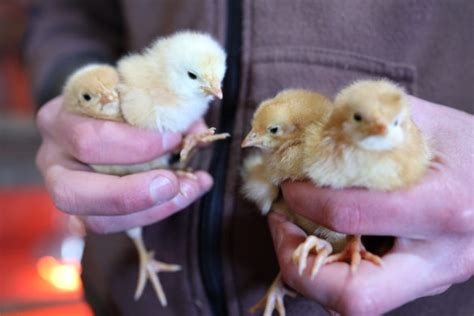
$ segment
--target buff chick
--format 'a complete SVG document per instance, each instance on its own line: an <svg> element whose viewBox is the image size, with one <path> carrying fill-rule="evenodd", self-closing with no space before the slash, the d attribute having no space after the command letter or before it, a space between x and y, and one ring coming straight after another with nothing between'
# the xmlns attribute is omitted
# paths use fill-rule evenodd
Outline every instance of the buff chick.
<svg viewBox="0 0 474 316"><path fill-rule="evenodd" d="M86 88L90 91L96 89L97 83L103 81L102 73L89 66L80 69L70 77L64 89L65 109L95 118L122 121L136 127L156 130L162 132L186 132L194 122L203 116L207 110L210 101L215 97L222 98L221 84L225 71L225 52L215 40L207 34L185 31L157 40L141 54L133 54L119 60L117 70L119 81L114 87L118 93L120 116L106 111L100 105L100 100L104 98L104 93L99 93L89 101L95 106L89 106L88 110L75 111L73 104L81 103L85 99L84 94L71 93L77 90ZM153 253L147 250L143 240L141 226L125 231L133 241L139 254L139 277L134 297L136 301L142 294L148 278L150 280L159 300L164 307L167 303L166 297L158 277L158 272L172 272L180 270L180 266L157 261L153 257ZM170 160L171 155L165 155L147 163L128 165L92 165L93 169L101 173L123 175L160 168L171 169ZM188 134L184 139L179 167L184 168L197 144L210 142L226 138L228 134L215 134L215 128L196 134ZM89 80L91 76L95 80Z"/></svg>
<svg viewBox="0 0 474 316"><path fill-rule="evenodd" d="M402 88L387 80L364 80L356 82L341 90L336 96L334 110L324 127L310 127L307 131L305 138L304 169L306 175L317 185L338 189L350 187L363 187L371 190L390 191L405 188L418 182L426 172L430 164L432 153L425 138L411 119L408 96ZM362 257L376 264L381 264L381 259L365 250L361 242L361 236L348 236L348 243L343 251L328 258L325 263L337 261L350 260L352 272L356 269Z"/></svg>
<svg viewBox="0 0 474 316"><path fill-rule="evenodd" d="M244 163L244 171L256 165L252 160L259 159L263 160L265 168L246 173L242 190L245 196L259 206L263 215L267 214L278 194L278 186L285 180L297 180L303 178L303 161L301 157L305 127L310 123L325 122L332 108L331 102L321 94L305 90L292 89L280 92L274 98L263 101L258 107L254 114L251 125L251 129L241 144L243 148L250 147L258 148L260 152L257 156L251 157ZM252 176L257 177L252 181ZM266 185L261 184L268 181ZM263 187L268 188L263 191Z"/></svg>
<svg viewBox="0 0 474 316"><path fill-rule="evenodd" d="M333 107L331 102L324 96L318 93L305 90L290 89L281 92L273 98L262 102L254 113L250 131L242 143L242 147L255 147L259 149L248 156L243 160L242 177L242 192L247 199L257 204L264 216L271 210L285 214L291 221L303 229L309 236L304 246L299 247L294 253L300 253L300 269L302 274L309 250L314 248L317 253L312 275L315 276L327 257L332 253L334 247L339 250L345 241L345 236L321 227L292 211L280 197L279 185L286 180L303 180L305 176L303 170L304 137L307 126L311 124L322 127L328 119ZM282 315L286 314L283 302L284 295L295 296L292 292L286 289L281 279L282 275L278 274L264 297L256 305L251 308L252 313L263 307L265 316L270 316L275 308Z"/></svg>
<svg viewBox="0 0 474 316"><path fill-rule="evenodd" d="M119 75L115 68L109 65L103 64L90 64L80 69L68 78L63 89L63 102L64 106L68 111L87 116L99 119L118 121L124 121L121 113L117 88L119 81Z"/></svg>

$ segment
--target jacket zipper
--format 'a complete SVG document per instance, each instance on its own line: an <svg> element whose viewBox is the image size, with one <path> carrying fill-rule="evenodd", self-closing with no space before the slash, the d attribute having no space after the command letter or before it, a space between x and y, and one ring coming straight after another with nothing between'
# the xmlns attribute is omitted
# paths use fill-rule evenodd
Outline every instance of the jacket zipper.
<svg viewBox="0 0 474 316"><path fill-rule="evenodd" d="M227 309L223 275L221 245L223 200L230 145L229 141L215 143L210 166L210 173L214 179L214 187L203 199L200 205L200 215L198 232L199 256L200 271L206 293L214 316L227 315ZM224 79L220 121L218 131L232 133L233 129L240 87L240 75L242 32L242 13L241 0L229 0L227 4L227 29L226 33L227 71Z"/></svg>

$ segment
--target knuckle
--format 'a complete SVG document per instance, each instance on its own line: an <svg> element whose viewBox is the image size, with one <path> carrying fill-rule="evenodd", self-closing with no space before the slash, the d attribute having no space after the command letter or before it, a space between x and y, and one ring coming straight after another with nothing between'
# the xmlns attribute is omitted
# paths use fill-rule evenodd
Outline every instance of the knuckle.
<svg viewBox="0 0 474 316"><path fill-rule="evenodd" d="M95 142L93 135L91 135L90 130L87 126L83 125L76 125L71 128L70 142L73 153L72 154L78 159L83 162L88 162L89 159L94 151L94 149L97 145Z"/></svg>
<svg viewBox="0 0 474 316"><path fill-rule="evenodd" d="M324 210L324 214L327 214L328 225L330 229L338 232L351 233L357 232L359 230L360 222L361 211L359 207L355 205L340 204L336 202L330 202L323 206Z"/></svg>
<svg viewBox="0 0 474 316"><path fill-rule="evenodd" d="M99 234L106 234L111 232L110 228L105 221L100 218L96 217L88 217L84 218L84 223L88 230L94 233Z"/></svg>
<svg viewBox="0 0 474 316"><path fill-rule="evenodd" d="M377 311L375 301L373 297L362 290L360 288L352 290L349 288L339 300L338 304L343 315L373 315L377 314Z"/></svg>
<svg viewBox="0 0 474 316"><path fill-rule="evenodd" d="M144 138L140 138L138 141L134 141L134 149L135 153L138 157L142 157L147 159L151 159L156 158L161 155L163 154L160 143L153 143L148 140Z"/></svg>
<svg viewBox="0 0 474 316"><path fill-rule="evenodd" d="M45 148L44 150L45 143L43 142L40 146L36 154L35 159L35 164L38 170L43 174L44 170L43 170L45 163Z"/></svg>
<svg viewBox="0 0 474 316"><path fill-rule="evenodd" d="M123 214L140 209L144 208L143 206L143 202L138 195L131 191L125 191L120 194L116 195L112 200L113 209L115 210L117 214Z"/></svg>
<svg viewBox="0 0 474 316"><path fill-rule="evenodd" d="M438 209L438 214L437 219L443 231L453 233L460 233L462 234L474 232L474 212L473 203L474 199L471 192L466 192L466 189L458 183L449 183L444 186L444 199L450 202L445 204L447 207Z"/></svg>
<svg viewBox="0 0 474 316"><path fill-rule="evenodd" d="M453 207L441 210L442 213L440 221L440 225L442 226L442 230L448 232L465 234L463 233L470 233L474 232L474 209L468 208L464 209L453 206Z"/></svg>
<svg viewBox="0 0 474 316"><path fill-rule="evenodd" d="M67 213L75 213L76 209L76 205L75 196L71 190L64 184L60 177L56 175L52 172L49 172L45 178L47 186L48 186L51 197L56 208Z"/></svg>
<svg viewBox="0 0 474 316"><path fill-rule="evenodd" d="M186 182L181 186L181 190L183 194L184 193L188 199L192 199L193 200L197 198L200 194L201 193L198 184L193 182Z"/></svg>
<svg viewBox="0 0 474 316"><path fill-rule="evenodd" d="M462 282L466 281L474 275L474 239L471 237L466 237L464 238L469 239L467 246L464 251L464 256L463 265L460 270L462 272L460 278L461 278L460 282Z"/></svg>
<svg viewBox="0 0 474 316"><path fill-rule="evenodd" d="M44 105L38 112L36 116L36 122L38 129L43 136L48 129L49 129L50 121L50 117L51 115L48 106Z"/></svg>
<svg viewBox="0 0 474 316"><path fill-rule="evenodd" d="M296 269L295 268L293 265L289 264L280 264L280 270L283 282L292 288L297 289L298 287L297 281L293 276L292 270Z"/></svg>

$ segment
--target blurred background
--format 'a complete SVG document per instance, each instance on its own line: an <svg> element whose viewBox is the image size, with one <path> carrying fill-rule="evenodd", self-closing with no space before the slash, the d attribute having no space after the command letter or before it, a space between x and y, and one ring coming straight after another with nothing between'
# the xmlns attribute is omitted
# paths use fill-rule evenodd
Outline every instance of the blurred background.
<svg viewBox="0 0 474 316"><path fill-rule="evenodd" d="M26 27L30 1L12 0L0 0L0 315L15 316L93 315L84 302L79 276L80 272L79 262L83 246L82 238L71 229L70 219L56 210L45 189L34 163L35 155L40 143L40 138L34 122L36 106L31 98L27 72L21 58L21 43Z"/></svg>

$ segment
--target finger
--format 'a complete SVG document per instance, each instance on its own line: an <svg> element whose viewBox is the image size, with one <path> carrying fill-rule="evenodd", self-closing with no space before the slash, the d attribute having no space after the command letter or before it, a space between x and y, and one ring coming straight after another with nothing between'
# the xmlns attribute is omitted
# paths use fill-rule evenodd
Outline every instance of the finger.
<svg viewBox="0 0 474 316"><path fill-rule="evenodd" d="M474 231L474 213L469 208L462 204L466 199L460 196L462 191L445 173L434 170L430 170L421 183L409 189L393 192L378 192L361 189L353 189L335 190L327 188L318 188L308 182L290 182L283 184L282 189L285 200L295 211L317 223L336 231L351 234L384 235L402 236L414 238L424 238L435 235L441 232L456 233Z"/></svg>
<svg viewBox="0 0 474 316"><path fill-rule="evenodd" d="M179 186L177 177L170 171L164 170L157 170L129 175L121 177L96 173L88 171L68 169L58 164L48 169L45 178L48 190L58 208L71 214L78 215L116 215L132 213L165 203L173 198L178 194Z"/></svg>
<svg viewBox="0 0 474 316"><path fill-rule="evenodd" d="M61 110L62 104L55 99L45 105L38 115L38 124L43 134L48 134L69 153L82 162L90 164L126 164L146 162L175 149L181 143L181 135L177 133L171 133L161 134L154 131L136 128L124 123L93 119Z"/></svg>
<svg viewBox="0 0 474 316"><path fill-rule="evenodd" d="M311 280L310 271L306 271L303 276L298 276L298 267L292 263L291 258L293 250L304 240L304 233L294 225L283 218L270 214L269 222L283 277L286 283L307 297L315 300L326 306L343 314L364 315L380 314L416 298L426 295L430 289L435 288L440 285L434 284L433 271L428 260L416 253L416 246L402 250L394 251L383 257L385 265L381 268L363 260L356 273L351 274L350 267L347 263L335 263L323 266L315 279ZM314 256L310 259L314 261Z"/></svg>
<svg viewBox="0 0 474 316"><path fill-rule="evenodd" d="M180 177L179 181L180 187L180 193L171 200L167 202L142 211L127 215L115 216L90 216L82 217L87 227L93 231L99 233L109 233L123 231L134 227L145 226L159 221L166 218L179 211L184 209L205 193L211 188L213 182L211 177L206 172L196 172L196 180L185 177Z"/></svg>

